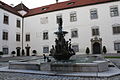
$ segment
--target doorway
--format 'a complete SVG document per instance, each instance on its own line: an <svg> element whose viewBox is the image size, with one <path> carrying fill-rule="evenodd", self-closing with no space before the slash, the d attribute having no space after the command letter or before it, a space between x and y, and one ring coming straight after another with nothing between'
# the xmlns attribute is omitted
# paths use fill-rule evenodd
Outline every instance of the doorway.
<svg viewBox="0 0 120 80"><path fill-rule="evenodd" d="M100 43L96 42L93 44L93 54L101 54L101 47Z"/></svg>

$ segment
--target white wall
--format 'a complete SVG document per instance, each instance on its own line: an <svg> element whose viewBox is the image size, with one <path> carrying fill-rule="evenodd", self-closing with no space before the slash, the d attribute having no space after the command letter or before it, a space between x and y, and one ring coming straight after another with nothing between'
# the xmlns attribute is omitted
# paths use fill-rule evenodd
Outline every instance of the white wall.
<svg viewBox="0 0 120 80"><path fill-rule="evenodd" d="M2 9L0 9L0 51L2 51L3 46L8 46L9 50L9 54L11 54L11 53L14 49L16 52L16 47L21 47L21 43L22 44L20 40L20 42L16 42L16 33L20 33L21 35L22 31L22 25L21 28L17 28L16 25L16 20L19 19L21 20L21 26L22 24L22 18L16 15ZM8 32L8 40L6 41L7 40L2 40L2 38L3 30L7 30ZM3 23L3 19L5 13L6 14L9 16L9 24L8 25ZM21 41L22 39L22 34L21 36Z"/></svg>
<svg viewBox="0 0 120 80"><path fill-rule="evenodd" d="M114 49L114 41L116 40L120 40L120 35L113 35L112 29L112 25L116 23L120 24L120 16L116 17L110 17L110 6L117 5L119 6L119 16L120 14L120 0L119 2L115 2L103 4L94 5L82 7L77 8L69 9L58 11L41 14L28 17L25 18L24 33L24 37L26 33L30 33L31 37L31 41L29 42L25 42L24 40L24 45L25 47L28 43L31 47L31 52L33 49L37 50L38 53L41 54L43 53L43 49L42 51L43 46L48 45L49 45L49 48L51 48L51 45L54 44L55 37L57 37L53 34L56 30L57 32L58 25L56 23L56 15L61 13L63 18L63 30L65 30L69 32L66 37L67 41L70 37L71 39L71 29L77 28L78 29L79 37L77 38L72 38L72 44L79 44L79 52L80 54L85 53L85 48L87 47L91 48L91 41L90 41L92 37L91 27L95 26L99 26L100 36L102 39L102 46L106 46L108 51L108 53L116 53L116 51ZM91 8L96 8L98 12L98 19L92 20L90 18L90 12L89 12ZM70 22L70 12L72 12L75 11L77 12L77 21L75 22ZM44 30L48 30L49 36L49 40L43 40L43 39L42 35ZM48 23L46 24L40 24L40 18L44 17L48 17ZM37 33L37 37L36 35Z"/></svg>

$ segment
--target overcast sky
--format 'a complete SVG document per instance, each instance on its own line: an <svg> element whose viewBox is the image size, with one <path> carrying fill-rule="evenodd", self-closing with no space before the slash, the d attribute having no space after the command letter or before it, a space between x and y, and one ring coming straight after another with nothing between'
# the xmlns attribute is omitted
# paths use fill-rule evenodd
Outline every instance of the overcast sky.
<svg viewBox="0 0 120 80"><path fill-rule="evenodd" d="M10 5L11 4L17 5L18 4L22 2L20 1L22 1L23 4L24 3L27 7L31 9L32 8L40 7L43 6L51 4L56 3L56 0L4 0L0 0ZM59 0L59 2L67 1L69 0Z"/></svg>

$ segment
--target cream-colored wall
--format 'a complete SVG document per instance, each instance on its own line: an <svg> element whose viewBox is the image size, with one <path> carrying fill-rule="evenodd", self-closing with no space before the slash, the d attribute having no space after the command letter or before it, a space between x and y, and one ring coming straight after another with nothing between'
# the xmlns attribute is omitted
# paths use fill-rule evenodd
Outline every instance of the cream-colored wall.
<svg viewBox="0 0 120 80"><path fill-rule="evenodd" d="M26 42L24 38L24 48L28 43L31 47L31 52L33 49L37 50L38 54L43 54L43 46L49 45L49 47L50 49L52 44L53 46L55 38L54 32L57 31L58 25L56 23L56 15L58 14L62 14L63 22L63 30L65 30L69 32L66 36L66 40L69 40L67 39L71 38L71 29L73 29L77 28L78 30L79 37L77 38L72 38L72 44L79 44L79 54L85 53L85 48L88 47L91 49L91 43L90 41L92 37L91 27L95 26L99 26L100 36L98 37L102 38L102 46L106 46L108 51L108 53L116 53L116 51L114 49L114 41L116 40L120 40L120 35L113 35L112 29L112 25L116 23L120 24L120 16L114 17L110 17L110 6L117 5L118 5L119 9L119 16L120 14L120 0L119 2L115 2L102 4L87 6L75 8L63 10L52 12L36 15L28 17L26 17L24 23L25 21L24 28L24 37L26 33L30 33L31 37L31 41L30 42ZM98 12L98 19L92 20L90 18L90 9L94 9L92 8L96 8ZM70 12L74 12L75 10L77 13L77 21L75 22L70 22ZM46 24L40 24L40 18L44 17L48 17L48 23ZM43 40L43 31L45 31L47 30L49 34L49 40Z"/></svg>
<svg viewBox="0 0 120 80"><path fill-rule="evenodd" d="M16 47L21 47L21 43L22 44L20 40L20 42L16 42L16 33L20 33L21 35L22 31L22 25L21 28L17 28L16 25L16 20L19 19L21 20L21 26L22 24L22 18L9 12L2 9L0 9L0 51L2 51L3 46L7 46L9 49L9 53L10 55L12 51L15 50L16 52ZM6 41L7 40L2 40L2 38L3 30L7 30L8 32L8 40ZM3 23L3 19L5 13L6 14L9 16L9 24L8 25ZM21 41L22 39L22 34L21 36Z"/></svg>

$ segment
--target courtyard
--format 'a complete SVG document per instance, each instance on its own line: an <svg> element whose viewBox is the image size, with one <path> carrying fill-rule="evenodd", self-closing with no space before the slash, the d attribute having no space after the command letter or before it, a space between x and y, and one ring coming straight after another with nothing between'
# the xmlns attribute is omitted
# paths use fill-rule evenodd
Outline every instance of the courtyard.
<svg viewBox="0 0 120 80"><path fill-rule="evenodd" d="M0 80L120 80L120 77L119 70L111 67L109 71L110 72L104 72L96 73L92 72L88 73L83 72L85 73L73 72L68 73L58 72L42 71L25 70L9 69L8 70L9 62L8 64L9 60L28 60L33 59L33 60L37 58L43 58L43 56L21 56L17 57L17 56L15 57L1 57L0 60ZM120 59L118 58L105 58L108 59L112 62L118 67L120 68ZM114 57L118 56L116 57L120 56L120 54L108 54L104 55L101 56ZM72 57L85 56L86 56L85 54L83 55L76 55ZM110 77L106 77L106 78L102 76L107 76L111 75L112 73L112 76ZM113 75L113 73L116 73L117 71L117 75Z"/></svg>

